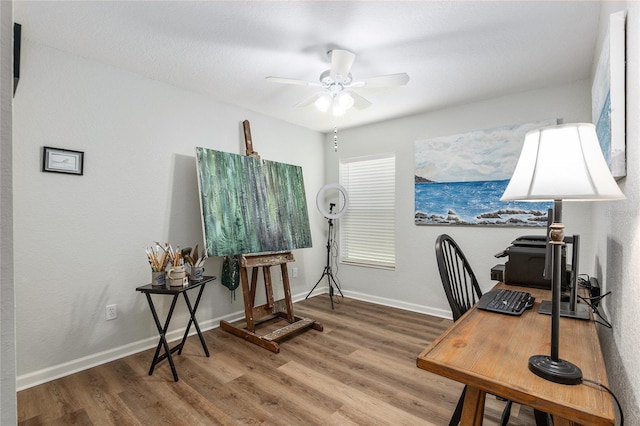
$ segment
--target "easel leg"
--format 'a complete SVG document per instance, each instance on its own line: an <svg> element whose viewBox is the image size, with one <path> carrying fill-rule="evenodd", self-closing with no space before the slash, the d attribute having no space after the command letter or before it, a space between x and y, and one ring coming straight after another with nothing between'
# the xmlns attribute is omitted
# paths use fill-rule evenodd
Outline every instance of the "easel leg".
<svg viewBox="0 0 640 426"><path fill-rule="evenodd" d="M270 351L275 353L279 353L279 347L278 343L271 341L264 340L259 336L254 333L247 330L243 328L238 327L226 321L222 320L220 323L220 327L224 330L234 335L242 338L250 342Z"/></svg>
<svg viewBox="0 0 640 426"><path fill-rule="evenodd" d="M319 331L323 331L323 326L312 319L294 316L293 305L287 267L285 263L293 261L292 253L281 253L277 254L255 255L241 255L240 269L245 308L245 327L232 324L223 320L219 322L222 329L278 354L279 346L277 342L303 330L311 328ZM282 274L285 297L281 300L275 301L273 295L273 289L271 279L270 267L280 265ZM255 306L255 292L259 267L263 270L267 303L260 306ZM278 319L284 319L288 322L286 326L273 330L269 333L261 336L255 333L255 325ZM248 268L252 268L251 289L248 282Z"/></svg>
<svg viewBox="0 0 640 426"><path fill-rule="evenodd" d="M265 290L267 301L267 306L271 309L274 305L273 290L272 284L272 280L269 266L263 266L263 276L264 280Z"/></svg>
<svg viewBox="0 0 640 426"><path fill-rule="evenodd" d="M241 267L240 269L241 281L245 311L246 325L248 331L255 332L255 326L253 318L253 302L255 295L255 290L250 291L248 283L247 268ZM254 281L254 276L256 276L255 269L254 267L254 272L252 275L252 284ZM255 285L252 287L255 288Z"/></svg>
<svg viewBox="0 0 640 426"><path fill-rule="evenodd" d="M286 307L287 315L287 319L290 323L294 321L293 306L290 288L290 283L289 281L287 265L284 263L280 265L281 267L281 271L283 280L283 284L285 296Z"/></svg>
<svg viewBox="0 0 640 426"><path fill-rule="evenodd" d="M252 268L251 279L250 291L251 299L251 306L255 306L255 298L256 294L257 282L259 272L259 268L258 267L254 267Z"/></svg>

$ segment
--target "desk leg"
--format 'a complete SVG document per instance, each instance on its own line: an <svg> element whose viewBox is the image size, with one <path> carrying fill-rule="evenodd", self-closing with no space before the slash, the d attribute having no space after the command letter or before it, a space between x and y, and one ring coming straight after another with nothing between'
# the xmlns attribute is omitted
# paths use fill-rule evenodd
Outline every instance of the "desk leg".
<svg viewBox="0 0 640 426"><path fill-rule="evenodd" d="M481 426L483 422L486 393L480 389L468 385L466 390L463 409L461 419L461 426Z"/></svg>
<svg viewBox="0 0 640 426"><path fill-rule="evenodd" d="M571 421L557 416L553 416L553 425L556 426L577 426L577 424Z"/></svg>
<svg viewBox="0 0 640 426"><path fill-rule="evenodd" d="M167 358L171 368L174 379L177 383L178 379L177 372L172 358L171 353L166 337L166 333L177 301L178 295L174 295L169 312L165 321L164 328L161 324L154 306L150 293L146 293L147 300L149 304L156 326L160 335L160 339L158 343L148 375L152 375L156 364ZM159 356L160 348L163 346L166 354Z"/></svg>
<svg viewBox="0 0 640 426"><path fill-rule="evenodd" d="M209 352L195 316L205 285L201 285L193 309L188 298L186 290L183 294L186 304L190 313L190 319L185 331L180 347L178 354L181 354L184 345L188 336L189 331L192 324L192 322L197 331L201 344L206 355L208 357L210 356Z"/></svg>

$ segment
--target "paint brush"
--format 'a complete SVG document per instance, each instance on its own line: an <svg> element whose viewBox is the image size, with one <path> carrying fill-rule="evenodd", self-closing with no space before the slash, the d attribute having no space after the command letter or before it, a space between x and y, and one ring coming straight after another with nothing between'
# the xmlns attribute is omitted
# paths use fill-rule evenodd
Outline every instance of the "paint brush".
<svg viewBox="0 0 640 426"><path fill-rule="evenodd" d="M193 259L199 259L198 250L198 245L197 243L194 247L194 248L191 253L192 260Z"/></svg>

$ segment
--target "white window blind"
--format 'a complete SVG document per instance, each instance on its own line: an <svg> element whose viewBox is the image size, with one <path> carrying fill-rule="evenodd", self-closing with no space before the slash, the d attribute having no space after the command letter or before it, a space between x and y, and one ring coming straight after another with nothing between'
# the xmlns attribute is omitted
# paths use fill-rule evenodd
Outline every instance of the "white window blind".
<svg viewBox="0 0 640 426"><path fill-rule="evenodd" d="M369 157L363 157L340 160L340 184L346 189L349 199L349 208L341 219L340 226L340 258L343 263L391 269L395 269L395 153Z"/></svg>

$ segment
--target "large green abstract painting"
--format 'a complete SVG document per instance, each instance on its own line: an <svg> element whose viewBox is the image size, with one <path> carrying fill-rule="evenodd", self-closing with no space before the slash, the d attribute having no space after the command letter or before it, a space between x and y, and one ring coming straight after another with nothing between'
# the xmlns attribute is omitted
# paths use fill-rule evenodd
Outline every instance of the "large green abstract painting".
<svg viewBox="0 0 640 426"><path fill-rule="evenodd" d="M300 248L311 247L311 237L302 171L301 167L257 158L196 147L196 154L200 201L207 256L221 256L237 254L251 254L287 251Z"/></svg>

